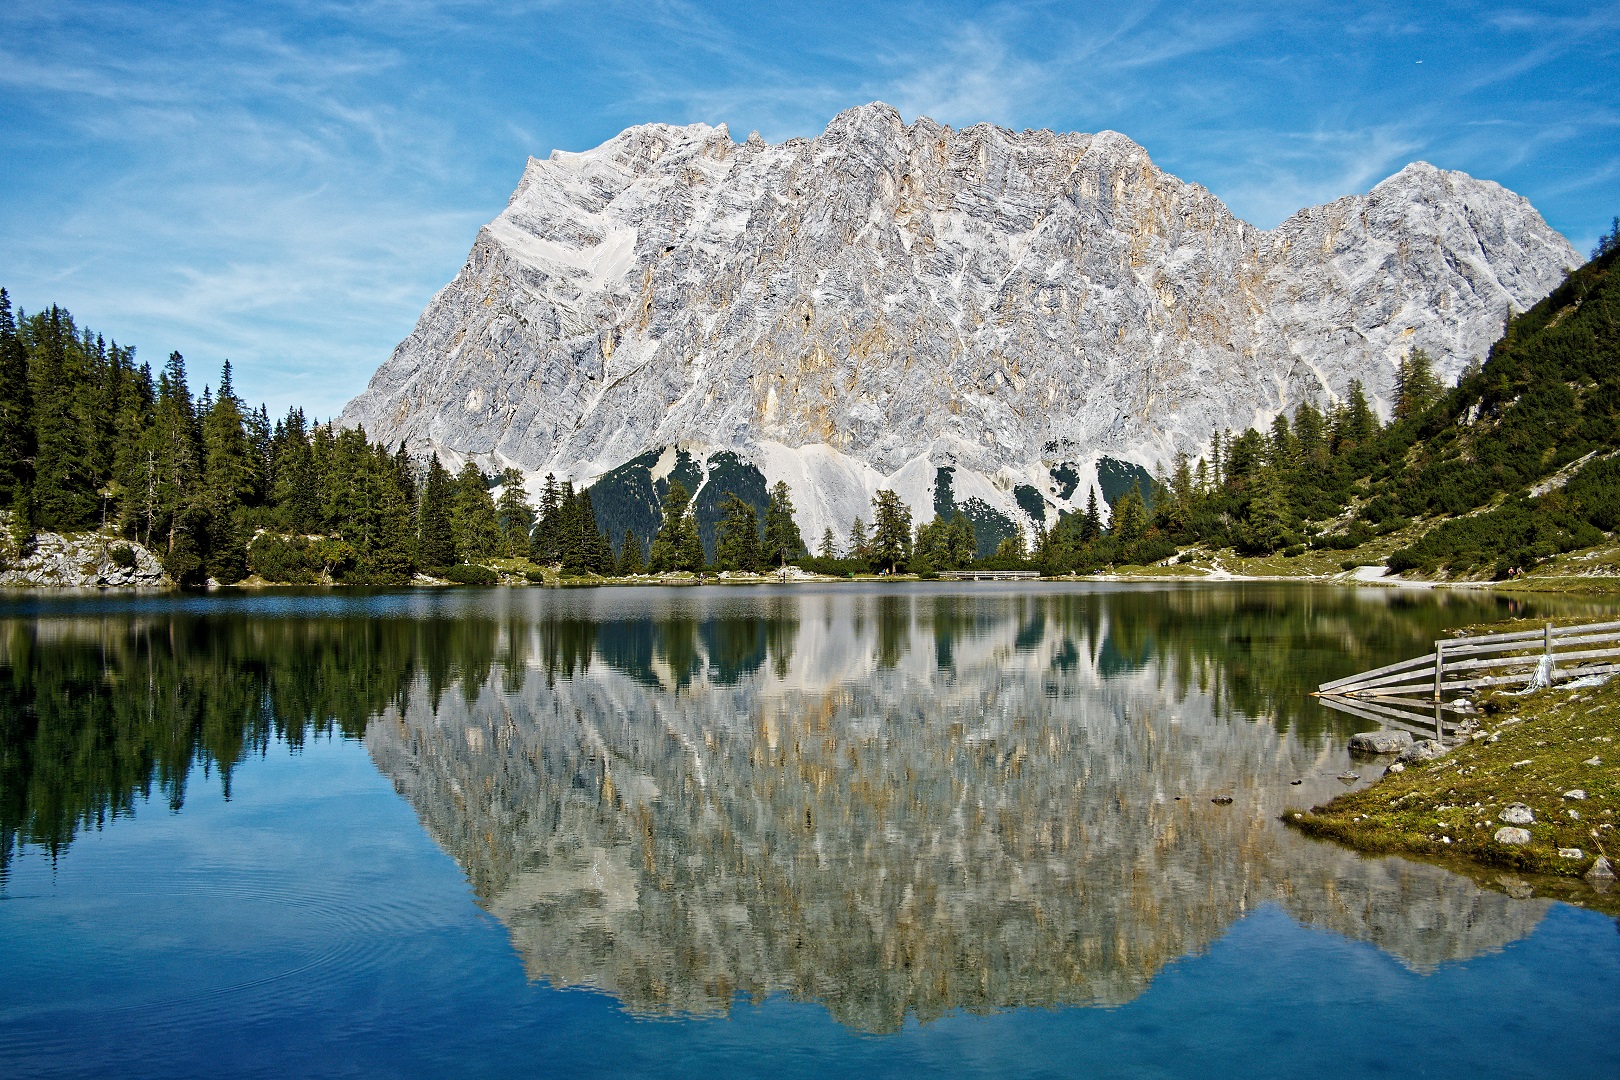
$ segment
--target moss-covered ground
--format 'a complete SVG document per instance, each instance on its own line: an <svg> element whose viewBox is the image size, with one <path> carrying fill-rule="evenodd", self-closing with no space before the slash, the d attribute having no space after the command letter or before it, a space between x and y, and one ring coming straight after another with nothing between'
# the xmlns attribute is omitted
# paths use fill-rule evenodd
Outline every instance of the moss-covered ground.
<svg viewBox="0 0 1620 1080"><path fill-rule="evenodd" d="M1385 774L1377 783L1306 811L1289 811L1283 820L1311 835L1336 840L1363 851L1461 857L1486 865L1542 874L1580 876L1601 853L1620 866L1620 726L1620 676L1602 686L1569 690L1555 688L1520 696L1497 694L1482 701L1479 731L1444 757ZM1525 826L1532 839L1526 846L1496 841L1502 811L1515 802L1530 808L1535 822Z"/></svg>

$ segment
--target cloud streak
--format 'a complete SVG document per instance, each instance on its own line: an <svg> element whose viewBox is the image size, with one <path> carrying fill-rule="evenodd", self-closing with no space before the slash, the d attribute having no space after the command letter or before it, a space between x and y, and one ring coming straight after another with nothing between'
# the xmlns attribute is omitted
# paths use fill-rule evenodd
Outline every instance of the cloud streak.
<svg viewBox="0 0 1620 1080"><path fill-rule="evenodd" d="M296 402L323 416L340 410L461 262L478 226L502 208L527 155L593 146L634 122L727 122L737 139L755 128L772 140L817 134L836 112L874 99L948 124L1122 131L1147 147L1161 167L1210 188L1244 218L1269 227L1303 206L1364 190L1416 157L1497 180L1525 194L1580 247L1589 247L1615 211L1618 5L1473 14L1381 3L1334 6L1194 2L1110 9L1054 3L746 5L664 0L640 3L268 0L260 5L99 2L65 5L20 0L0 49L0 129L9 153L0 163L0 280L29 308L56 301L152 358L179 347L201 374L232 358L244 392L279 411Z"/></svg>

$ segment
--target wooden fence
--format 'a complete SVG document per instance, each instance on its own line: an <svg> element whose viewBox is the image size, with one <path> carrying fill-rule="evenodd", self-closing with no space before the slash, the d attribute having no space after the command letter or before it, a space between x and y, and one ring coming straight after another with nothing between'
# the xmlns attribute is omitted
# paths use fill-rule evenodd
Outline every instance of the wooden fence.
<svg viewBox="0 0 1620 1080"><path fill-rule="evenodd" d="M1436 641L1430 654L1321 684L1316 694L1326 706L1371 720L1442 736L1455 727L1460 715L1473 711L1465 695L1486 688L1522 685L1548 686L1577 677L1620 671L1620 621L1561 626L1548 623L1536 630L1460 637Z"/></svg>

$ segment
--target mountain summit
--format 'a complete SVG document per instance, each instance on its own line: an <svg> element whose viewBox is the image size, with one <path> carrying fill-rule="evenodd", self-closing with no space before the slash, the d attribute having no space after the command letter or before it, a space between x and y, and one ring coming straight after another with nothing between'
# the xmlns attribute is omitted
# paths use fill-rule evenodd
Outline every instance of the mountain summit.
<svg viewBox="0 0 1620 1080"><path fill-rule="evenodd" d="M1487 351L1509 313L1533 305L1582 260L1525 199L1495 184L1416 162L1365 193L1301 211L1270 231L1241 222L1211 192L1158 170L1144 149L1119 133L1014 132L983 123L958 131L923 118L908 126L891 106L874 103L840 113L819 137L769 145L756 134L738 144L725 127L637 125L593 150L530 160L506 210L480 231L467 261L342 416L391 444L588 483L637 459L653 479L690 460L702 485L716 456L792 486L805 537L844 532L878 487L893 487L923 520L944 500L972 500L1016 523L1082 504L1102 469L1159 465L1179 450L1198 452L1216 429L1242 429L1309 399L1328 405L1359 378L1377 407L1390 399L1399 358L1422 346L1447 378Z"/></svg>

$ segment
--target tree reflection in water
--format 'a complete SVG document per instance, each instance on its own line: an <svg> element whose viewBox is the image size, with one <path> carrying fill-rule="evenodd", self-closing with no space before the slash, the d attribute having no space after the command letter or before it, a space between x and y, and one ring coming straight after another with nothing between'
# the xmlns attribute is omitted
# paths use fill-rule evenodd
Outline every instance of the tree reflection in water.
<svg viewBox="0 0 1620 1080"><path fill-rule="evenodd" d="M955 1008L1121 1003L1139 994L1164 963L1203 949L1256 904L1280 903L1297 919L1377 944L1420 968L1494 948L1530 932L1545 906L1505 898L1431 865L1368 859L1300 838L1275 824L1284 807L1329 795L1346 728L1305 696L1317 681L1422 651L1444 627L1496 617L1492 599L1247 585L1221 588L936 591L611 591L514 594L518 600L419 617L375 617L357 600L351 613L262 617L216 612L0 620L0 874L22 844L60 854L76 832L127 812L155 788L178 809L193 765L216 769L228 796L232 768L247 756L328 732L359 738L510 933L533 978L604 989L638 1012L697 1015L724 1012L734 999L780 992L823 1002L847 1025L881 1032Z"/></svg>

